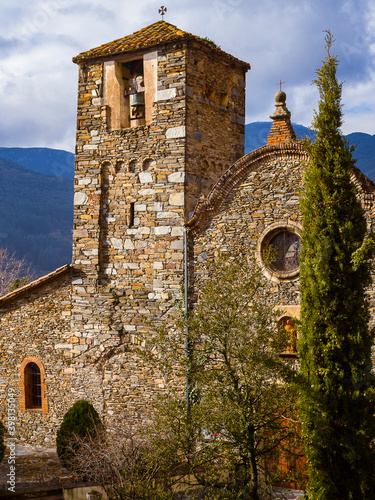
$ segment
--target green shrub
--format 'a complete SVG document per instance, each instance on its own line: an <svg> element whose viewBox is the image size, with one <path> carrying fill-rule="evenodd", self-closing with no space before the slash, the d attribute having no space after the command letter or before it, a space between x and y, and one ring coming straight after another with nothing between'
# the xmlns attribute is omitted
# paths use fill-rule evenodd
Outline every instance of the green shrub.
<svg viewBox="0 0 375 500"><path fill-rule="evenodd" d="M103 430L103 425L99 416L92 404L84 400L80 400L75 403L65 414L61 425L57 433L56 443L57 453L63 466L69 470L74 471L73 463L75 455L75 451L78 447L78 442L76 438L80 438L93 437Z"/></svg>
<svg viewBox="0 0 375 500"><path fill-rule="evenodd" d="M4 438L6 431L6 429L1 420L0 421L0 463L4 457L5 453L6 447L4 443Z"/></svg>

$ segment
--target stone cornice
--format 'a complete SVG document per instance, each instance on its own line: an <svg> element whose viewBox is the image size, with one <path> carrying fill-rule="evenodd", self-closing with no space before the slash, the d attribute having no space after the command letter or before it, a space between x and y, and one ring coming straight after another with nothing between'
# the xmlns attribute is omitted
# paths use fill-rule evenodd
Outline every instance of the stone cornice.
<svg viewBox="0 0 375 500"><path fill-rule="evenodd" d="M279 159L308 161L308 156L300 142L291 142L289 143L280 143L273 145L266 145L242 157L229 168L218 181L205 201L197 205L192 217L186 224L190 234L196 234L203 230L211 219L218 213L221 207L229 195L238 184L250 173L256 170L261 166L271 161Z"/></svg>

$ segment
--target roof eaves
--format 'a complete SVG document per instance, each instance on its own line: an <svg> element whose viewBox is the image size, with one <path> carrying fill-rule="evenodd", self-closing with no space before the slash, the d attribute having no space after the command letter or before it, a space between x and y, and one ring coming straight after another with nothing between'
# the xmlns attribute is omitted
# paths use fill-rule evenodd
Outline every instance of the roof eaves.
<svg viewBox="0 0 375 500"><path fill-rule="evenodd" d="M166 41L161 41L159 43L145 47L135 48L134 50L127 52L122 51L105 54L94 54L85 58L79 59L78 60L78 56L72 59L73 62L77 64L91 64L103 62L111 60L117 60L126 54L131 53L133 56L139 54L139 56L145 53L148 49L153 48L157 49L163 47L172 42ZM196 42L201 43L215 52L222 57L226 57L230 62L243 67L246 72L252 68L249 62L243 61L220 49L212 47L208 42L196 40L191 40Z"/></svg>
<svg viewBox="0 0 375 500"><path fill-rule="evenodd" d="M134 33L108 43L103 44L97 47L81 53L73 58L73 62L78 64L86 62L90 62L112 58L123 54L146 50L155 47L163 46L169 43L187 41L191 40L199 43L249 70L250 64L240 60L218 47L216 47L209 41L188 32L183 31L172 25L163 21L158 22L144 28ZM165 33L158 34L158 26L165 26L172 31ZM154 28L154 32L161 37L153 37L150 28ZM134 42L135 38L139 42Z"/></svg>
<svg viewBox="0 0 375 500"><path fill-rule="evenodd" d="M8 302L18 298L24 294L40 286L61 276L72 269L74 268L70 263L59 268L54 271L35 280L1 297L0 298L0 306Z"/></svg>

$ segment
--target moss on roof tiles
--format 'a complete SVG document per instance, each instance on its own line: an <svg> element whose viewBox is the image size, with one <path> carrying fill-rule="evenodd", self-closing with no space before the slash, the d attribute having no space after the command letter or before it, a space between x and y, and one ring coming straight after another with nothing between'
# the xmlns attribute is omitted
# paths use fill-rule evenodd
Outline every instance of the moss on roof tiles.
<svg viewBox="0 0 375 500"><path fill-rule="evenodd" d="M142 29L124 37L102 45L98 47L81 53L73 58L73 62L78 63L88 60L103 58L120 54L144 49L166 43L181 40L195 40L218 52L243 65L250 67L247 63L243 62L215 47L210 42L192 34L179 29L175 26L164 21L158 21Z"/></svg>

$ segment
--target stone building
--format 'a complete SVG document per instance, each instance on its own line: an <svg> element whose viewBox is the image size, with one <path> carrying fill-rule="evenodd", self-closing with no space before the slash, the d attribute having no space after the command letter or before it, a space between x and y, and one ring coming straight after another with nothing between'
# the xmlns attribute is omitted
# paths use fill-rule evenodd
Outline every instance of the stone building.
<svg viewBox="0 0 375 500"><path fill-rule="evenodd" d="M298 200L302 184L303 165L308 159L293 131L283 92L276 93L276 106L267 145L244 157L245 93L245 75L250 66L223 51L211 42L185 32L161 20L131 35L80 54L73 61L79 65L79 76L74 209L73 262L0 299L0 385L1 417L5 422L9 394L16 394L19 403L16 440L34 444L51 445L64 413L77 399L90 400L105 419L125 411L129 419L146 413L156 392L164 389L164 381L154 369L138 358L134 348L140 338L147 338L147 320L168 320L179 296L186 262L191 276L199 270L203 262L223 250L243 244L253 253L274 285L274 292L285 313L280 320L286 325L299 313L298 262L301 228ZM353 176L371 227L375 185L354 168ZM265 266L261 255L270 244L279 248L278 258L272 267Z"/></svg>

